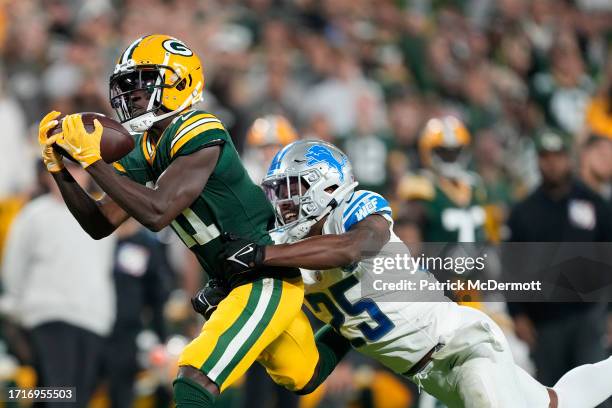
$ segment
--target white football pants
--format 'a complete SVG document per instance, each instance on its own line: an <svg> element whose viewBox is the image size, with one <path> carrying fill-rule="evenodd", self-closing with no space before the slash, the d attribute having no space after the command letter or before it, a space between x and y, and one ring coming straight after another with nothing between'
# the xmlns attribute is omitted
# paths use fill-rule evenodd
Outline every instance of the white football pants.
<svg viewBox="0 0 612 408"><path fill-rule="evenodd" d="M474 408L548 408L549 398L547 389L514 363L507 340L498 325L489 316L478 310L458 305L460 320L457 329L440 340L446 345L433 353L431 362L419 373L411 378L416 384L451 408L459 407Z"/></svg>

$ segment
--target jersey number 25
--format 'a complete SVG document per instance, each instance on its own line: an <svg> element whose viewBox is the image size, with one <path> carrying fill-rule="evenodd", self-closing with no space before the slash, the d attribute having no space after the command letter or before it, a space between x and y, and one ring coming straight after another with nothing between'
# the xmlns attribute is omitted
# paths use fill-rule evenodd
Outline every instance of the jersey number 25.
<svg viewBox="0 0 612 408"><path fill-rule="evenodd" d="M345 293L360 281L353 275L350 276L332 285L328 289L331 295L331 299L327 294L321 292L306 294L305 298L315 313L321 312L320 306L323 305L332 316L330 323L338 332L345 321L345 314L349 316L358 316L366 311L372 320L371 322L361 322L357 326L365 338L371 342L376 341L380 339L392 330L395 326L391 320L383 313L375 302L369 298L363 298L352 304L346 297ZM359 347L365 344L364 338L356 338L350 340L353 347ZM337 304L342 310L338 310Z"/></svg>

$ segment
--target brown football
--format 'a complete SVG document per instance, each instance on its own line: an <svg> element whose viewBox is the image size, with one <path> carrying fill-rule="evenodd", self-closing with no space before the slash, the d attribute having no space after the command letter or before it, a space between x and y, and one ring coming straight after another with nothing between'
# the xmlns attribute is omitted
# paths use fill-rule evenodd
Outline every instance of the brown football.
<svg viewBox="0 0 612 408"><path fill-rule="evenodd" d="M126 129L118 122L101 114L92 112L81 113L84 126L88 133L94 131L94 119L98 119L104 128L100 144L102 159L108 163L112 163L120 159L129 153L134 147L134 139ZM61 126L63 117L58 118L59 124L54 128L49 131L49 136L61 132L62 128ZM62 148L55 144L53 144L54 149L64 156L74 161L74 159Z"/></svg>

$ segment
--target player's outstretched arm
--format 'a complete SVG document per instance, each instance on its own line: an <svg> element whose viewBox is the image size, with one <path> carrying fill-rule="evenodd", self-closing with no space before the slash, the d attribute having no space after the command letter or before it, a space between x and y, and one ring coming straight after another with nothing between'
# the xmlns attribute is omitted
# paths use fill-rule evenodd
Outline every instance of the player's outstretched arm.
<svg viewBox="0 0 612 408"><path fill-rule="evenodd" d="M69 210L85 231L94 239L101 239L109 235L122 223L130 216L108 197L104 196L99 200L95 200L85 191L81 187L67 170L64 167L61 171L53 172L52 175L56 183Z"/></svg>
<svg viewBox="0 0 612 408"><path fill-rule="evenodd" d="M263 265L274 266L299 267L316 270L323 270L351 265L369 254L377 253L390 240L389 223L382 215L372 214L356 224L347 232L343 234L333 234L317 236L302 240L295 243L270 246L265 247L265 255L263 259Z"/></svg>
<svg viewBox="0 0 612 408"><path fill-rule="evenodd" d="M100 145L103 129L99 121L94 120L94 129L91 133L87 132L79 114L65 116L62 122L62 132L53 136L54 139L47 140L46 145L51 140L56 143L83 166L105 193L127 213L151 230L158 231L170 224L183 210L193 203L204 187L215 168L221 151L219 145L204 147L191 154L177 157L158 179L154 188L149 188L117 174L112 166L102 161Z"/></svg>
<svg viewBox="0 0 612 408"><path fill-rule="evenodd" d="M64 166L62 156L54 150L53 145L59 137L59 134L48 138L48 132L57 126L60 112L52 111L43 118L39 125L38 141L40 145L42 158L47 169L53 177L70 211L85 231L95 239L100 239L110 235L128 216L109 200L101 200L97 202L82 189Z"/></svg>
<svg viewBox="0 0 612 408"><path fill-rule="evenodd" d="M190 154L176 158L159 178L154 188L148 188L118 174L111 165L99 160L85 168L98 184L112 199L120 207L150 230L159 231L168 225L200 195L216 166L221 150L221 146L211 146Z"/></svg>

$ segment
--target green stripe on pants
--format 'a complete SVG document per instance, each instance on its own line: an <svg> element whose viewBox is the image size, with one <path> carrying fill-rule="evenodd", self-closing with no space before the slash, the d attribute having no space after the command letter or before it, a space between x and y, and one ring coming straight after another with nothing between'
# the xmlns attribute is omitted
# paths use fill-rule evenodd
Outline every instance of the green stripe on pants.
<svg viewBox="0 0 612 408"><path fill-rule="evenodd" d="M282 281L277 279L271 279L273 284L272 293L263 315L256 323L254 329L229 362L217 377L218 383L223 383L231 373L232 371L246 355L261 336L263 332L269 325L279 305L282 293Z"/></svg>
<svg viewBox="0 0 612 408"><path fill-rule="evenodd" d="M215 366L233 339L245 325L255 308L260 299L263 286L263 282L260 280L253 283L246 306L242 311L236 320L219 338L213 351L206 361L205 361L200 369L205 373L209 373L211 369ZM216 380L211 378L214 382Z"/></svg>

